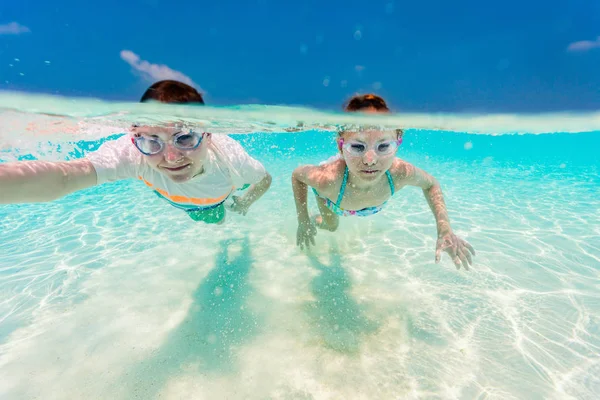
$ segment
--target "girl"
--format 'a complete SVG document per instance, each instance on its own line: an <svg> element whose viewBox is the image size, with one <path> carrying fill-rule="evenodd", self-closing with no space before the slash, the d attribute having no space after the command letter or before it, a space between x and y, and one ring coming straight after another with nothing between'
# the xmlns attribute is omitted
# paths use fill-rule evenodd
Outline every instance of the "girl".
<svg viewBox="0 0 600 400"><path fill-rule="evenodd" d="M397 157L396 152L402 141L403 130L360 129L356 131L339 131L337 139L339 156L318 166L312 165L299 166L293 173L292 182L298 218L297 243L301 248L315 243L314 238L318 228L334 232L338 228L340 216L369 216L380 212L395 193L406 186L416 186L422 189L436 220L438 237L435 258L436 263L440 261L442 251L448 252L458 270L462 266L468 270L475 252L471 245L454 234L451 228L441 189L436 179L424 171ZM382 97L371 94L353 97L344 109L349 112L362 112L385 113L390 112ZM307 189L309 185L315 194L320 213L316 218L310 219L307 206Z"/></svg>

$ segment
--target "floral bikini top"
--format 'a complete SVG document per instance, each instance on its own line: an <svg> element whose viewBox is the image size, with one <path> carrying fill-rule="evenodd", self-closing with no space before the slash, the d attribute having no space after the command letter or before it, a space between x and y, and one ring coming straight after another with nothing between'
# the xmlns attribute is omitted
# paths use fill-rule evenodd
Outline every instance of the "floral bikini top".
<svg viewBox="0 0 600 400"><path fill-rule="evenodd" d="M370 216L375 214L382 210L387 201L378 206L367 207L359 210L345 210L340 207L345 191L349 174L348 167L346 166L342 183L338 197L335 203L326 197L320 196L318 192L313 188L312 189L315 194L326 201L326 207L339 216ZM395 192L393 180L389 169L386 174L390 188L391 194L393 196Z"/></svg>

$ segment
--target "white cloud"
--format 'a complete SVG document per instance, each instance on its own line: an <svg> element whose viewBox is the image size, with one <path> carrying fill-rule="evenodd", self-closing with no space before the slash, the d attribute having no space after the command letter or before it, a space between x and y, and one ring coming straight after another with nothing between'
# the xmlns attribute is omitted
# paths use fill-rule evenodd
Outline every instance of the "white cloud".
<svg viewBox="0 0 600 400"><path fill-rule="evenodd" d="M15 22L11 22L11 23L0 25L0 35L17 35L25 33L30 33L31 31L28 27L18 24L20 23Z"/></svg>
<svg viewBox="0 0 600 400"><path fill-rule="evenodd" d="M152 83L156 81L170 79L182 82L200 89L198 85L196 85L190 77L181 72L171 69L167 65L157 64L153 64L140 58L140 56L129 50L122 50L120 53L120 57L132 67L136 71L140 73L142 77Z"/></svg>
<svg viewBox="0 0 600 400"><path fill-rule="evenodd" d="M569 45L567 49L568 51L575 52L581 52L590 50L596 48L600 48L600 36L598 36L595 40L591 41L587 40L574 42L570 44Z"/></svg>

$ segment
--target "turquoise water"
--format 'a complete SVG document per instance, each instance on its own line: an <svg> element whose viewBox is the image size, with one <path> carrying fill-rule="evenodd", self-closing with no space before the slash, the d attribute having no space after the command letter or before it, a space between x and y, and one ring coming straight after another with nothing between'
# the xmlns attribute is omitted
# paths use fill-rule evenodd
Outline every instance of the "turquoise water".
<svg viewBox="0 0 600 400"><path fill-rule="evenodd" d="M48 204L0 206L0 397L10 399L112 398L285 399L596 399L600 391L600 161L597 152L600 132L496 136L408 128L399 156L430 172L441 181L454 230L478 250L472 271L456 271L448 258L434 265L435 224L420 190L408 188L398 192L383 213L364 219L343 219L338 233L318 232L316 248L306 253L294 247L296 226L290 176L297 164L320 162L335 153L331 133L320 131L235 135L255 158L262 160L273 176L273 187L244 217L229 214L226 225L217 227L200 224L160 200L141 183L128 181L99 186ZM58 147L56 141L37 148L38 136L25 141L20 152L7 145L0 155L2 161L48 155L58 159L79 156L97 147L97 136Z"/></svg>

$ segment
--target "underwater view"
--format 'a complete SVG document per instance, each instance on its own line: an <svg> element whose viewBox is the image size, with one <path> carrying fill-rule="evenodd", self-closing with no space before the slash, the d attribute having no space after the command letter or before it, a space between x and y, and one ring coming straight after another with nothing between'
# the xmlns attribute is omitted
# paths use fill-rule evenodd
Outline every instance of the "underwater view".
<svg viewBox="0 0 600 400"><path fill-rule="evenodd" d="M600 390L600 192L597 115L554 115L553 124L563 132L545 132L549 118L487 116L498 123L485 133L470 116L402 115L380 117L380 125L404 127L404 137L396 156L432 173L441 184L453 230L477 250L470 270L456 269L446 254L435 264L436 224L420 189L407 187L395 194L382 211L368 218L341 218L337 232L319 230L314 245L302 250L296 245L297 222L291 180L293 170L301 164L316 164L336 154L335 131L327 127L338 120L345 124L374 123L376 116L352 116L293 108L259 106L215 108L107 103L6 93L0 97L3 144L0 161L79 159L126 134L133 121L160 123L175 120L221 136L227 132L272 174L272 186L244 216L230 212L219 226L197 222L168 204L139 180L122 180L82 190L51 202L1 205L0 210L0 316L0 397L8 399L131 398L356 399L426 398L515 399L594 399ZM310 213L318 211L314 195L308 197ZM432 128L447 121L450 129ZM521 131L522 124L537 134Z"/></svg>
<svg viewBox="0 0 600 400"><path fill-rule="evenodd" d="M600 37L600 1L417 1L223 1L105 0L101 2L25 0L0 3L0 400L600 400Z"/></svg>

